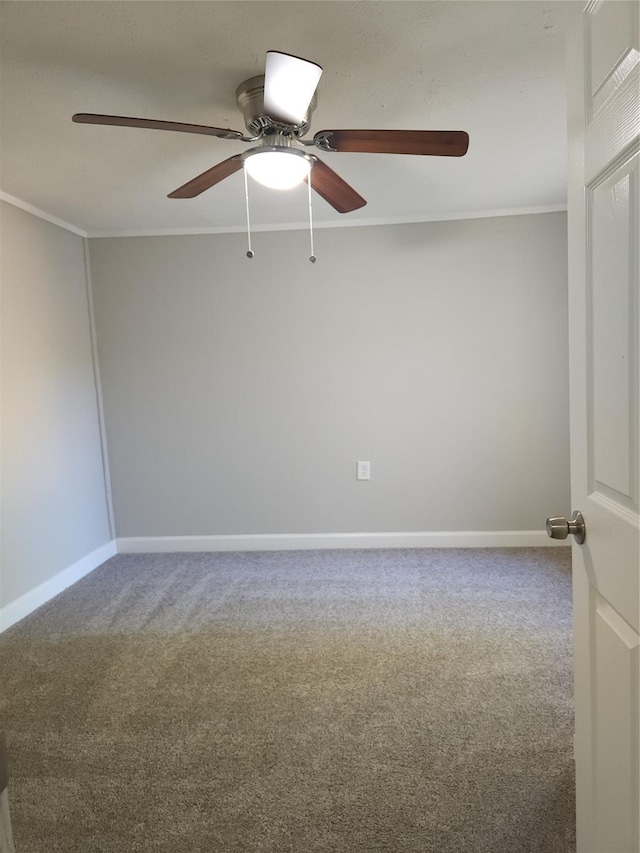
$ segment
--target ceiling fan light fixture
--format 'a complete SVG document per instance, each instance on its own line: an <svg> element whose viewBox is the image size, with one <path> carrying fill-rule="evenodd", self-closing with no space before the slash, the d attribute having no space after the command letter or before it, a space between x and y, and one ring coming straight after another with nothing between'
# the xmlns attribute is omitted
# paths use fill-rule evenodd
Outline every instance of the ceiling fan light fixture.
<svg viewBox="0 0 640 853"><path fill-rule="evenodd" d="M265 73L264 104L266 112L277 120L293 125L299 125L305 117L323 71L319 65L304 59L276 51L268 51L266 55Z"/></svg>
<svg viewBox="0 0 640 853"><path fill-rule="evenodd" d="M246 152L244 159L244 167L249 176L261 184L272 189L284 190L291 189L301 183L308 175L314 159L304 152L293 148L272 146L268 147L264 146L253 151Z"/></svg>

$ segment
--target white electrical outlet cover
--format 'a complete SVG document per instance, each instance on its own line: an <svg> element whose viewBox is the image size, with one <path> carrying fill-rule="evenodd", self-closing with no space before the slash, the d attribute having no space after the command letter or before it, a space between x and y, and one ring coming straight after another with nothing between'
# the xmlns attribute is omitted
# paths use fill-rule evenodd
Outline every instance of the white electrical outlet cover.
<svg viewBox="0 0 640 853"><path fill-rule="evenodd" d="M370 480L371 473L370 468L370 461L363 461L359 460L357 463L357 480Z"/></svg>

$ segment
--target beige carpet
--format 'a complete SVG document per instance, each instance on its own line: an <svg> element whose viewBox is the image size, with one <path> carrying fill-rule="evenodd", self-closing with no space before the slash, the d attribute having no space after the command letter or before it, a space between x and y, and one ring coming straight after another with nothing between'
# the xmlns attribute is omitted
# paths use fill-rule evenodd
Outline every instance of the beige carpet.
<svg viewBox="0 0 640 853"><path fill-rule="evenodd" d="M12 774L11 792L15 840L19 853L366 853L569 853L574 850L570 580L570 549L348 551L118 556L0 638L0 727L7 731Z"/></svg>

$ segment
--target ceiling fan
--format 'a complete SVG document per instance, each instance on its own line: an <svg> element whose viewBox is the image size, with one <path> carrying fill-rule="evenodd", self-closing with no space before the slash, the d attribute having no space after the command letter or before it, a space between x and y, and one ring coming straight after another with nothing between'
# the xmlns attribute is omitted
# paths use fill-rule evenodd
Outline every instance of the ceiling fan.
<svg viewBox="0 0 640 853"><path fill-rule="evenodd" d="M334 171L315 155L304 150L309 146L326 152L386 153L460 157L467 152L469 136L465 131L393 130L321 130L308 140L301 138L309 131L311 115L317 104L316 89L323 69L316 63L277 51L267 51L265 74L245 80L236 90L236 101L243 114L249 137L235 130L172 121L82 113L74 114L73 121L79 123L137 127L200 134L258 144L217 164L169 194L168 198L193 198L243 168L257 181L271 188L288 189L306 180L316 192L340 213L347 213L364 206L367 202Z"/></svg>

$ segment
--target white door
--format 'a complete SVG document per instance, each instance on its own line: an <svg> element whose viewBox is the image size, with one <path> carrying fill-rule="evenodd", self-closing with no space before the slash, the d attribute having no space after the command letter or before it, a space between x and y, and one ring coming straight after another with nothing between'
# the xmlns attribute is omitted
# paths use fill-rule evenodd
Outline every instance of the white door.
<svg viewBox="0 0 640 853"><path fill-rule="evenodd" d="M640 853L640 377L639 209L640 57L638 39L638 2L603 1L589 3L569 41L569 275L572 504L585 515L586 542L573 545L576 727L577 821L578 853Z"/></svg>

